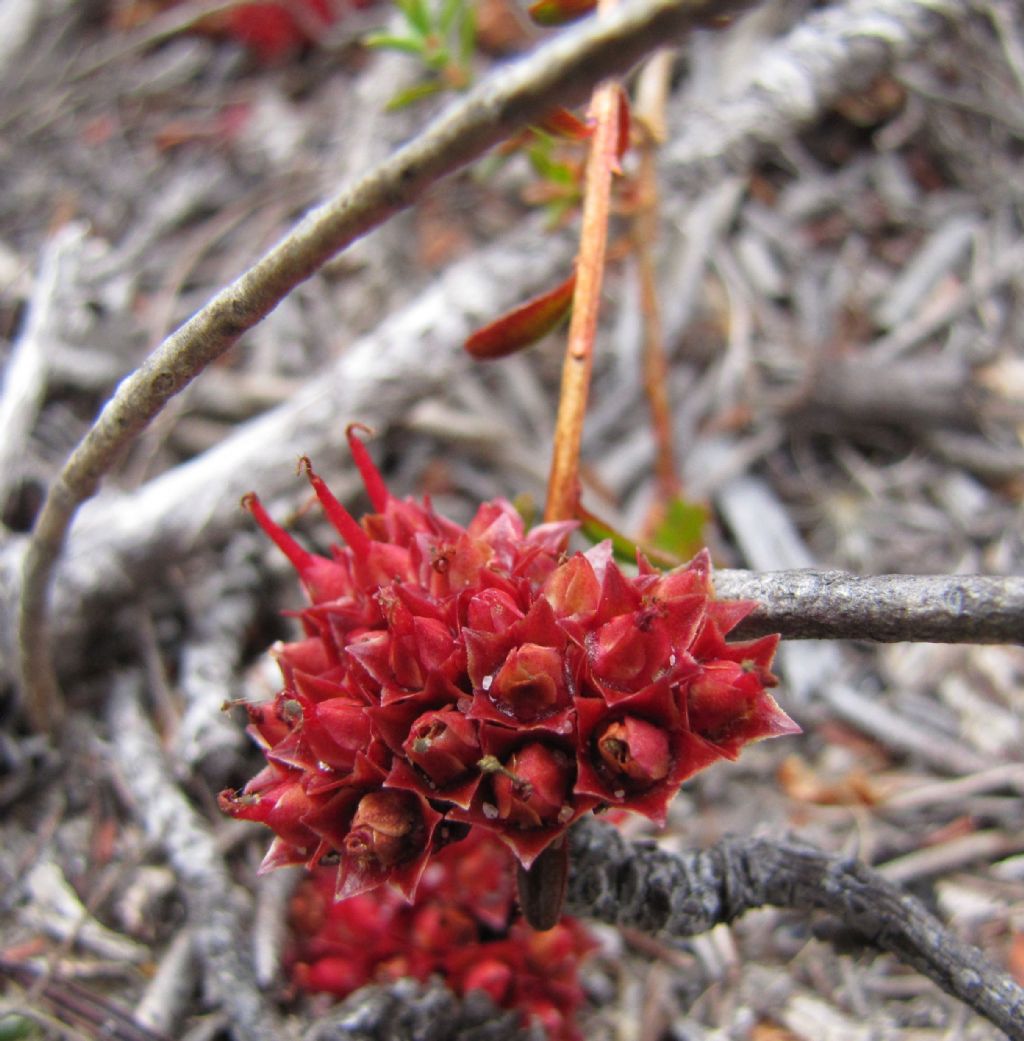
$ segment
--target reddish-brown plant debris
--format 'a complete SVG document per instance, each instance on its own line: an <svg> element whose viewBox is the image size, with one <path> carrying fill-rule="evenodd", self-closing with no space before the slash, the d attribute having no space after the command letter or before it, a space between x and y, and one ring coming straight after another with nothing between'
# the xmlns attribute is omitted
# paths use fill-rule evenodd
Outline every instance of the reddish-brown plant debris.
<svg viewBox="0 0 1024 1041"><path fill-rule="evenodd" d="M439 852L424 873L415 901L409 904L392 891L363 895L338 903L334 902L334 874L321 868L301 884L292 902L292 949L288 958L292 980L300 989L345 997L361 986L410 976L423 981L437 974L460 996L476 988L484 991L501 1007L518 1011L526 1024L541 1024L550 1041L579 1041L575 1015L584 998L577 971L580 961L596 945L581 923L567 917L551 930L540 934L513 920L515 884L509 852L487 832L474 832L458 845Z"/></svg>
<svg viewBox="0 0 1024 1041"><path fill-rule="evenodd" d="M264 750L267 766L241 790L221 793L221 807L234 817L266 823L276 834L263 866L336 864L336 897L350 897L388 881L411 899L433 852L476 828L496 833L526 868L584 812L609 807L632 810L660 823L682 781L720 758L736 758L744 743L797 730L765 689L776 682L770 668L778 637L729 644L724 636L755 607L751 602L715 600L707 552L671 572L659 573L641 556L635 577L616 566L608 542L567 557L566 547L574 522L545 523L528 531L509 502L485 502L465 529L437 514L428 503L393 498L352 428L347 438L375 511L357 523L304 459L303 467L329 520L345 541L327 558L308 552L272 521L254 495L247 507L298 570L311 604L299 613L306 637L274 648L285 686L271 703L248 706L251 734Z"/></svg>
<svg viewBox="0 0 1024 1041"><path fill-rule="evenodd" d="M206 15L196 23L197 30L214 36L232 38L243 45L262 61L273 62L293 55L306 45L314 43L337 21L342 8L333 0L265 0L265 2L241 3ZM373 0L350 0L353 7L366 7ZM162 3L162 7L176 7L182 0L172 0Z"/></svg>

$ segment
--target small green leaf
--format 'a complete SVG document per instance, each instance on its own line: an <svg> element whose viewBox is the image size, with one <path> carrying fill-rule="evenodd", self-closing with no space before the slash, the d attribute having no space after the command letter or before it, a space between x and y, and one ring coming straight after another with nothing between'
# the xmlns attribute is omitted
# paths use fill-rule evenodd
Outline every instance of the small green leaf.
<svg viewBox="0 0 1024 1041"><path fill-rule="evenodd" d="M396 0L399 8L411 27L419 34L425 37L431 33L433 28L431 14L426 0Z"/></svg>
<svg viewBox="0 0 1024 1041"><path fill-rule="evenodd" d="M512 501L512 505L523 521L526 530L528 531L538 523L539 512L536 501L530 493L524 492L515 496Z"/></svg>
<svg viewBox="0 0 1024 1041"><path fill-rule="evenodd" d="M537 0L528 7L528 13L532 20L538 24L547 27L559 26L575 20L591 12L596 6L596 0Z"/></svg>
<svg viewBox="0 0 1024 1041"><path fill-rule="evenodd" d="M447 36L465 9L465 0L443 0L438 14L437 25L440 32Z"/></svg>
<svg viewBox="0 0 1024 1041"><path fill-rule="evenodd" d="M447 48L441 45L436 40L432 42L432 49L424 53L424 61L426 65L432 72L439 73L446 69L449 63L450 57Z"/></svg>
<svg viewBox="0 0 1024 1041"><path fill-rule="evenodd" d="M381 32L368 34L363 40L365 46L374 48L395 50L419 56L423 54L424 48L424 40L412 37L403 37Z"/></svg>
<svg viewBox="0 0 1024 1041"><path fill-rule="evenodd" d="M653 534L651 541L654 546L683 560L688 560L706 544L705 530L709 517L707 506L701 503L689 501L681 497L672 500L667 506L664 518Z"/></svg>
<svg viewBox="0 0 1024 1041"><path fill-rule="evenodd" d="M613 553L617 560L629 563L635 563L638 548L636 543L592 515L588 514L582 518L580 532L590 541L595 544L607 540L611 540Z"/></svg>
<svg viewBox="0 0 1024 1041"><path fill-rule="evenodd" d="M476 51L476 13L473 7L467 5L464 9L462 18L458 25L458 50L461 65L468 71L471 67L472 59ZM467 74L467 82L469 78Z"/></svg>
<svg viewBox="0 0 1024 1041"><path fill-rule="evenodd" d="M0 1041L21 1041L35 1035L35 1024L26 1017L12 1013L0 1017Z"/></svg>
<svg viewBox="0 0 1024 1041"><path fill-rule="evenodd" d="M615 558L626 563L636 563L638 549L657 567L673 568L679 566L684 560L653 546L644 545L632 540L579 505L576 513L581 523L580 531L586 538L595 543L610 539Z"/></svg>
<svg viewBox="0 0 1024 1041"><path fill-rule="evenodd" d="M545 217L544 225L547 230L552 231L560 227L568 216L577 206L580 200L580 193L573 193L546 203L543 208Z"/></svg>
<svg viewBox="0 0 1024 1041"><path fill-rule="evenodd" d="M412 86L396 94L387 104L386 109L390 111L396 111L426 97L432 96L442 90L444 85L438 80L429 80Z"/></svg>
<svg viewBox="0 0 1024 1041"><path fill-rule="evenodd" d="M576 171L569 165L554 159L550 154L550 139L545 138L530 148L527 154L530 163L537 175L543 179L564 187L576 186L577 181Z"/></svg>

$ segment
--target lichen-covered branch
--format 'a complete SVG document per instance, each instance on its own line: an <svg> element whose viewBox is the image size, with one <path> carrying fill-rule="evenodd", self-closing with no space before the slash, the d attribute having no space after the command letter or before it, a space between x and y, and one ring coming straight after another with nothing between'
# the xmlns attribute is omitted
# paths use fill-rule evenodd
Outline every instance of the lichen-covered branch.
<svg viewBox="0 0 1024 1041"><path fill-rule="evenodd" d="M889 575L862 577L839 571L795 570L760 573L724 569L716 573L716 590L722 598L758 600L759 607L735 632L737 638L777 632L790 639L855 639L882 642L910 641L948 643L1024 643L1024 578L970 575Z"/></svg>
<svg viewBox="0 0 1024 1041"><path fill-rule="evenodd" d="M161 344L138 370L123 382L51 486L38 517L25 558L19 630L20 672L34 726L49 730L59 721L62 703L51 659L47 596L56 564L78 506L95 492L104 475L167 402L237 341L241 334L265 317L287 294L353 241L412 203L433 183L457 170L554 105L574 104L604 77L622 71L668 37L741 9L749 0L633 0L611 16L570 31L517 64L499 69L414 139L369 174L316 209L268 253Z"/></svg>
<svg viewBox="0 0 1024 1041"><path fill-rule="evenodd" d="M612 827L584 818L570 832L571 867L566 908L569 913L676 937L688 937L732 921L749 910L767 906L830 912L867 942L895 955L998 1026L1014 1041L1024 1041L1024 989L987 961L981 952L955 937L915 899L863 864L800 844L749 838L729 838L706 850L675 855L648 844L626 842Z"/></svg>

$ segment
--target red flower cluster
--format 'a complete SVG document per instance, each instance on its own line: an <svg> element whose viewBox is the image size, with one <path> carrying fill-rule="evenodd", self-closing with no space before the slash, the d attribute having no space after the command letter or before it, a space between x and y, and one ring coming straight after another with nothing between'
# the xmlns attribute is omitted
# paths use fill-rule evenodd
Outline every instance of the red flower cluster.
<svg viewBox="0 0 1024 1041"><path fill-rule="evenodd" d="M267 823L277 835L264 864L339 862L336 896L343 899L389 880L411 898L432 852L474 827L497 833L526 867L579 816L598 807L626 808L663 823L668 803L686 778L718 759L736 757L744 743L797 730L764 688L776 682L769 669L778 637L728 644L723 636L754 608L754 603L714 600L708 554L665 574L639 558L639 574L630 578L613 561L608 543L565 558L572 522L546 523L529 531L508 501L485 502L465 529L435 513L429 504L393 498L351 428L348 441L376 512L357 523L304 460L302 465L328 517L345 542L329 559L308 552L271 520L254 495L246 499L250 511L297 568L312 604L300 613L307 638L275 648L285 686L272 703L249 707L250 731L265 752L268 765L240 792L222 792L220 805L233 816Z"/></svg>
<svg viewBox="0 0 1024 1041"><path fill-rule="evenodd" d="M579 1041L574 1016L584 997L577 975L579 962L596 945L582 925L567 916L553 929L539 934L521 922L511 923L515 885L509 852L485 832L474 832L464 841L439 853L424 874L413 905L389 890L334 903L334 874L321 868L301 885L291 906L294 944L290 959L292 978L300 988L344 997L368 982L385 982L408 976L424 981L439 974L457 995L481 988L500 1007L518 1010L526 1023L540 1023L551 1041Z"/></svg>

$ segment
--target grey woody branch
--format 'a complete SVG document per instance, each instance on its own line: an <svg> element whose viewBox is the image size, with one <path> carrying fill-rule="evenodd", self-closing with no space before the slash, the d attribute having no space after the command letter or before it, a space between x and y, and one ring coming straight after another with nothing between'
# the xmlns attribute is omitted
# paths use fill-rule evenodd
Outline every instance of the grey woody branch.
<svg viewBox="0 0 1024 1041"><path fill-rule="evenodd" d="M582 100L599 80L626 70L651 49L691 28L711 25L748 5L749 0L630 0L613 13L565 33L520 62L497 71L373 171L307 215L282 241L166 340L120 386L51 486L38 518L25 556L19 629L20 670L34 724L43 730L52 727L61 715L61 701L52 662L48 621L48 599L53 573L78 506L94 494L100 483L127 447L171 399L300 284L352 242L414 202L430 186L476 158L556 105L570 105Z"/></svg>
<svg viewBox="0 0 1024 1041"><path fill-rule="evenodd" d="M482 991L474 991L460 999L436 980L425 985L410 979L404 979L387 986L363 988L341 1005L316 1021L303 1035L302 1041L393 1041L400 1038L444 1039L448 1041L539 1041L543 1031L522 1029L518 1014L497 1009Z"/></svg>
<svg viewBox="0 0 1024 1041"><path fill-rule="evenodd" d="M626 842L613 827L585 818L570 831L571 864L566 907L569 913L679 938L700 934L756 908L768 906L832 913L866 942L896 956L998 1026L1014 1041L1024 1041L1024 989L986 960L981 952L955 937L915 899L863 864L804 845L750 838L729 838L706 850L674 856L649 844Z"/></svg>
<svg viewBox="0 0 1024 1041"><path fill-rule="evenodd" d="M738 638L777 632L786 638L811 639L856 639L880 642L916 641L946 643L1024 643L1024 578L968 575L890 575L862 577L839 571L794 570L760 573L736 570L716 572L716 592L725 599L755 599L760 605L735 633Z"/></svg>

